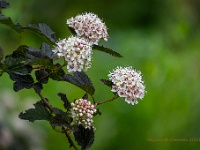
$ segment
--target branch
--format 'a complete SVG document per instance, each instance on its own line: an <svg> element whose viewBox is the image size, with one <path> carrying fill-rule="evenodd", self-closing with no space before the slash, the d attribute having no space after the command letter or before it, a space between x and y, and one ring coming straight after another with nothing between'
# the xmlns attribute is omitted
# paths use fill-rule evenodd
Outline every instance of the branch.
<svg viewBox="0 0 200 150"><path fill-rule="evenodd" d="M39 96L46 106L48 107L51 112L53 112L53 108L52 107L46 99L47 98L44 98L42 94L40 94L42 93L38 91L34 88L35 91Z"/></svg>
<svg viewBox="0 0 200 150"><path fill-rule="evenodd" d="M52 71L45 76L40 79L40 81L49 76L53 73L54 73L54 71L58 70L65 66L67 63L68 62L64 62L64 64L59 67L55 70Z"/></svg>
<svg viewBox="0 0 200 150"><path fill-rule="evenodd" d="M110 102L118 98L120 96L116 95L115 96L108 100L103 100L105 101L98 102L95 104L96 106L99 105L109 102Z"/></svg>
<svg viewBox="0 0 200 150"><path fill-rule="evenodd" d="M76 150L78 150L78 149L73 142L71 138L68 134L67 132L64 132L70 144L70 147L72 147Z"/></svg>
<svg viewBox="0 0 200 150"><path fill-rule="evenodd" d="M96 104L94 96L92 94L92 99L94 104Z"/></svg>

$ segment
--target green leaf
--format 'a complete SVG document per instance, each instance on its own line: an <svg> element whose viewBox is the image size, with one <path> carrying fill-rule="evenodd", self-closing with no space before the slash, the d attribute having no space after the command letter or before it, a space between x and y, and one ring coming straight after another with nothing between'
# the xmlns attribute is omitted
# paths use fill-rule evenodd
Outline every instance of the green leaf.
<svg viewBox="0 0 200 150"><path fill-rule="evenodd" d="M22 28L28 30L32 31L32 32L37 34L43 37L47 40L52 44L55 44L56 40L56 36L55 32L52 31L50 27L43 23L39 23L38 25L34 24L30 24L26 27L24 27Z"/></svg>
<svg viewBox="0 0 200 150"><path fill-rule="evenodd" d="M77 126L72 128L75 139L78 144L79 145L81 146L81 150L85 150L91 147L94 141L94 133L93 129L88 129L88 128L86 129L81 125Z"/></svg>
<svg viewBox="0 0 200 150"><path fill-rule="evenodd" d="M21 75L9 72L7 73L9 74L11 79L14 81L15 81L14 84L13 88L15 92L16 92L24 88L29 89L33 87L34 83L34 81L32 77L30 76L32 75Z"/></svg>
<svg viewBox="0 0 200 150"><path fill-rule="evenodd" d="M104 83L106 85L110 87L112 87L113 83L112 81L104 79L99 80Z"/></svg>
<svg viewBox="0 0 200 150"><path fill-rule="evenodd" d="M93 49L95 49L109 54L115 57L122 57L122 55L121 55L117 52L109 48L106 48L102 46L97 45L93 45Z"/></svg>
<svg viewBox="0 0 200 150"><path fill-rule="evenodd" d="M52 117L51 113L49 111L44 105L42 102L43 101L40 101L35 104L34 105L35 108L31 108L31 109L24 111L26 112L22 112L19 114L19 118L21 119L28 120L31 122L34 122L36 120L45 120L50 121Z"/></svg>
<svg viewBox="0 0 200 150"><path fill-rule="evenodd" d="M58 93L58 95L64 103L65 110L66 108L68 111L72 108L71 104L67 98L65 94L61 93Z"/></svg>
<svg viewBox="0 0 200 150"><path fill-rule="evenodd" d="M57 108L53 108L53 111L55 115L51 120L50 122L52 126L53 127L55 128L56 126L63 127L70 127L70 125L73 119L69 116L66 114L68 113L66 113L61 110Z"/></svg>
<svg viewBox="0 0 200 150"><path fill-rule="evenodd" d="M1 14L1 10L4 9L11 7L10 6L10 4L4 0L0 0L0 12Z"/></svg>
<svg viewBox="0 0 200 150"><path fill-rule="evenodd" d="M74 74L73 72L74 76L70 74L65 74L62 78L63 81L66 81L79 87L91 95L93 95L95 91L95 89L91 81L87 75L83 72L74 72Z"/></svg>

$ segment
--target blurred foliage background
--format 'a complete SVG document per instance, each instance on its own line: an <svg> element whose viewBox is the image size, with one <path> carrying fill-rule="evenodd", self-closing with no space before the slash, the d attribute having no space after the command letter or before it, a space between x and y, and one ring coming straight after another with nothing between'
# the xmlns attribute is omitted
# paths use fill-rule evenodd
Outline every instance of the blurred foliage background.
<svg viewBox="0 0 200 150"><path fill-rule="evenodd" d="M159 150L198 149L200 145L200 107L200 84L198 79L200 75L200 0L167 0L163 1L159 0L117 0L113 1L101 0L61 0L57 1L53 0L34 0L30 1L22 0L7 0L11 3L11 8L3 11L6 16L10 16L14 21L26 26L31 23L37 24L43 22L50 26L56 33L58 38L63 38L68 37L70 33L65 23L67 19L83 12L94 12L104 21L109 29L109 41L100 43L115 50L122 54L124 58L115 58L102 52L94 51L93 56L92 68L87 73L93 82L96 89L95 98L99 101L109 99L112 95L109 88L102 84L99 79L103 78L107 79L107 73L117 66L132 66L143 73L147 92L145 98L136 105L132 106L127 104L124 99L120 98L113 102L98 107L103 115L95 117L95 123L96 129L94 146L90 150L108 150L113 149L117 150L146 149ZM22 111L26 108L30 108L32 103L39 99L32 90L23 90L17 93L12 90L12 81L10 81L8 75L4 74L0 79L0 90L1 112L0 125L8 130L15 143L12 149L29 149L23 145L28 142L33 145L31 149L43 149L47 150L62 149L68 149L69 145L65 136L51 129L50 125L45 122L30 123L23 120L18 119L18 113ZM5 55L9 54L20 45L24 44L39 48L43 40L29 32L25 32L21 36L11 29L3 25L0 25L0 45L4 51ZM44 88L43 95L49 98L53 105L62 105L57 94L59 91L65 93L71 101L82 96L85 93L71 84L51 81ZM152 142L153 139L183 139L194 140L189 142L184 142L178 141ZM25 133L29 132L22 126L29 126L30 131L29 137ZM33 137L38 137L39 141L33 142ZM22 129L16 128L17 124ZM37 136L31 133L37 133Z"/></svg>

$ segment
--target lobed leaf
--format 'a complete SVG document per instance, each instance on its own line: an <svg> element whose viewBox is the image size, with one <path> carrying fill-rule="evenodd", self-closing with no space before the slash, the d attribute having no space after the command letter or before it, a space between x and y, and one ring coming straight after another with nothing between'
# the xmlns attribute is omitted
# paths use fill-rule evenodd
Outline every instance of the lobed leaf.
<svg viewBox="0 0 200 150"><path fill-rule="evenodd" d="M57 55L52 52L52 48L50 47L51 46L46 43L42 43L42 45L40 49L41 49L41 52L45 54L48 58L52 59L56 57Z"/></svg>
<svg viewBox="0 0 200 150"><path fill-rule="evenodd" d="M94 130L92 129L87 129L89 128L86 129L81 125L77 126L76 126L72 128L75 139L78 144L79 145L81 146L81 150L85 150L91 147L94 141Z"/></svg>
<svg viewBox="0 0 200 150"><path fill-rule="evenodd" d="M52 117L51 113L49 111L44 105L42 102L43 101L40 101L35 104L34 105L35 108L33 108L29 109L24 112L22 112L19 114L19 118L25 120L29 120L30 122L34 122L36 120L45 120L50 121Z"/></svg>
<svg viewBox="0 0 200 150"><path fill-rule="evenodd" d="M36 72L35 70L35 75L38 82L43 84L47 84L48 82L48 72L47 72L44 70L37 70Z"/></svg>
<svg viewBox="0 0 200 150"><path fill-rule="evenodd" d="M61 76L62 78L65 74L65 73L60 64L56 63L58 64L52 65L49 67L50 68L45 70L49 73L49 77L54 80L60 81L61 80Z"/></svg>
<svg viewBox="0 0 200 150"><path fill-rule="evenodd" d="M32 67L29 65L24 65L25 60L27 59L26 56L26 52L28 47L23 45L19 47L13 52L13 53L5 57L5 60L3 64L4 71L22 75L27 75L32 71Z"/></svg>
<svg viewBox="0 0 200 150"><path fill-rule="evenodd" d="M77 34L75 30L73 29L75 28L69 27L68 28L73 35L76 35Z"/></svg>
<svg viewBox="0 0 200 150"><path fill-rule="evenodd" d="M0 64L4 56L3 50L0 46Z"/></svg>
<svg viewBox="0 0 200 150"><path fill-rule="evenodd" d="M9 74L11 79L14 81L15 81L14 84L13 88L15 92L16 92L24 88L25 88L29 89L33 87L34 83L34 81L32 77L30 76L32 75L20 75L15 73L9 72L7 73Z"/></svg>
<svg viewBox="0 0 200 150"><path fill-rule="evenodd" d="M22 26L18 23L13 23L12 19L9 17L7 17L2 14L0 14L0 23L3 24L4 24L10 27L16 31L16 32L21 33L23 32Z"/></svg>
<svg viewBox="0 0 200 150"><path fill-rule="evenodd" d="M104 83L106 85L110 87L112 87L113 83L112 81L104 79L99 80Z"/></svg>
<svg viewBox="0 0 200 150"><path fill-rule="evenodd" d="M37 82L33 85L34 90L38 93L40 93L43 88L43 85L41 83Z"/></svg>
<svg viewBox="0 0 200 150"><path fill-rule="evenodd" d="M109 48L106 48L102 46L97 45L93 45L93 49L95 49L109 54L115 57L122 57L122 55L115 51Z"/></svg>
<svg viewBox="0 0 200 150"><path fill-rule="evenodd" d="M4 9L11 7L10 6L10 4L4 0L0 0L0 12L1 14L1 10Z"/></svg>
<svg viewBox="0 0 200 150"><path fill-rule="evenodd" d="M40 50L29 47L27 52L26 53L27 59L25 63L26 64L33 65L37 65L50 66L54 63L53 62L46 54L41 51Z"/></svg>
<svg viewBox="0 0 200 150"><path fill-rule="evenodd" d="M87 75L83 72L74 72L74 74L73 72L74 76L70 74L65 74L61 79L64 81L66 81L79 87L88 93L88 94L93 95L95 91L95 89L91 81Z"/></svg>
<svg viewBox="0 0 200 150"><path fill-rule="evenodd" d="M58 95L64 103L64 105L65 109L70 110L71 108L71 104L67 98L65 94L61 93L58 93Z"/></svg>
<svg viewBox="0 0 200 150"><path fill-rule="evenodd" d="M56 37L55 32L53 32L49 26L43 23L39 23L38 25L34 24L30 24L27 26L22 28L24 29L32 31L32 32L37 34L43 37L47 40L52 44L55 44L56 40Z"/></svg>
<svg viewBox="0 0 200 150"><path fill-rule="evenodd" d="M53 127L55 128L56 126L63 127L67 127L65 126L70 127L70 125L73 119L64 112L61 110L57 108L53 108L53 111L55 115L51 120L50 122L52 126Z"/></svg>
<svg viewBox="0 0 200 150"><path fill-rule="evenodd" d="M87 93L81 98L83 99L87 99L88 101L88 94Z"/></svg>

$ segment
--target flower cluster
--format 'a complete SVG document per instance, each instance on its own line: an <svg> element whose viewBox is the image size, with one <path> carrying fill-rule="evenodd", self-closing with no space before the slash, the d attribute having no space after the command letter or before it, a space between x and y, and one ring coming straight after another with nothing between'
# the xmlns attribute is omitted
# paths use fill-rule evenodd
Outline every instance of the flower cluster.
<svg viewBox="0 0 200 150"><path fill-rule="evenodd" d="M56 54L60 57L63 56L67 62L67 68L69 72L75 71L79 71L79 73L83 69L88 70L86 69L90 68L90 64L92 52L92 48L90 43L89 43L84 39L77 37L72 36L67 39L63 39L59 41L56 43L56 47L54 48L53 52L58 53Z"/></svg>
<svg viewBox="0 0 200 150"><path fill-rule="evenodd" d="M124 97L126 102L133 105L138 103L137 98L141 99L144 97L145 91L145 86L144 86L141 74L141 72L137 72L137 71L132 69L132 67L118 67L114 70L108 75L113 84L112 89L111 91L113 92L117 92L117 93L120 97Z"/></svg>
<svg viewBox="0 0 200 150"><path fill-rule="evenodd" d="M86 128L90 128L88 129L92 128L90 127L94 128L92 124L93 122L92 117L93 119L93 116L96 112L95 106L89 101L85 99L78 99L80 100L75 100L75 102L73 103L71 103L72 108L71 111L72 116L73 120L73 123L77 124L81 124L82 125Z"/></svg>
<svg viewBox="0 0 200 150"><path fill-rule="evenodd" d="M104 39L106 42L108 36L107 29L106 25L102 21L96 14L92 13L84 13L86 14L77 15L74 19L73 17L67 20L67 24L74 29L77 35L81 37L83 37L89 40L91 44L96 44L97 46L100 39Z"/></svg>

